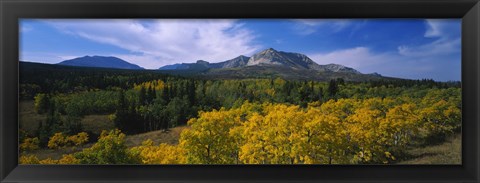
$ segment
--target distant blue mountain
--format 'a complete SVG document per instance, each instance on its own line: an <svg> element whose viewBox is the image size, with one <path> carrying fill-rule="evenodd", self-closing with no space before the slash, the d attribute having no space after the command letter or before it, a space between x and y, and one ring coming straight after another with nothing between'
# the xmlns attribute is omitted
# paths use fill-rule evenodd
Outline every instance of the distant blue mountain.
<svg viewBox="0 0 480 183"><path fill-rule="evenodd" d="M119 58L114 57L96 56L83 56L85 57L80 57L69 60L61 61L63 62L58 63L58 65L72 66L89 67L98 67L106 68L127 69L133 69L140 70L145 69L137 65L128 62Z"/></svg>

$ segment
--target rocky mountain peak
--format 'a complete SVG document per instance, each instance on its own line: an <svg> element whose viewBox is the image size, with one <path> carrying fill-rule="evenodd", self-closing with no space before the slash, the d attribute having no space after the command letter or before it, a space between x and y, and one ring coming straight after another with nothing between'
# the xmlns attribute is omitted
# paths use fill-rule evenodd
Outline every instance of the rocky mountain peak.
<svg viewBox="0 0 480 183"><path fill-rule="evenodd" d="M360 72L352 68L347 67L342 65L336 64L331 63L331 64L324 65L324 67L328 70L335 72L347 72L356 73L360 73Z"/></svg>
<svg viewBox="0 0 480 183"><path fill-rule="evenodd" d="M207 65L210 63L208 61L202 60L197 60L196 63L198 64Z"/></svg>

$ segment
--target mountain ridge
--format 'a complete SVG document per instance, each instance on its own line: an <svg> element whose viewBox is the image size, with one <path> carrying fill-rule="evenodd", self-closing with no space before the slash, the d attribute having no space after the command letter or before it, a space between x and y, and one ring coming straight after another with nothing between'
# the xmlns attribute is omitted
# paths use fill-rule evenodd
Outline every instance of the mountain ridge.
<svg viewBox="0 0 480 183"><path fill-rule="evenodd" d="M204 70L211 69L237 68L258 65L262 66L269 65L275 65L289 67L295 69L311 69L319 71L345 72L360 73L360 72L352 68L337 64L320 65L315 62L307 56L303 54L299 53L290 52L278 51L272 48L268 48L255 54L250 57L245 56L241 55L232 59L216 63L212 63L203 60L199 60L194 63L180 63L169 65L164 66L159 68L159 70L189 70L194 68L198 69L198 65L202 65Z"/></svg>
<svg viewBox="0 0 480 183"><path fill-rule="evenodd" d="M59 65L71 66L90 67L113 68L120 69L127 69L144 70L144 68L121 59L116 57L108 56L90 56L86 55L88 56L79 57L67 60L62 61L56 64Z"/></svg>
<svg viewBox="0 0 480 183"><path fill-rule="evenodd" d="M368 74L364 74L352 68L338 64L332 64L321 65L317 63L304 54L291 52L278 51L272 48L268 48L252 55L251 57L241 55L232 59L216 63L211 63L204 60L199 60L194 63L185 63L169 65L159 68L159 71L180 75L188 75L197 77L201 77L209 79L231 79L254 78L270 78L281 77L286 79L303 80L311 80L326 81L338 78L343 78L348 81L363 81L385 79L396 79L383 76L377 73Z"/></svg>
<svg viewBox="0 0 480 183"><path fill-rule="evenodd" d="M326 81L331 79L342 78L349 81L359 81L376 80L390 77L385 77L377 73L364 74L352 68L337 64L331 64L321 65L317 63L304 54L291 52L279 51L272 48L268 48L252 55L251 57L241 55L225 61L213 63L203 60L198 60L193 63L180 63L163 66L156 70L161 72L165 72L177 75L191 76L195 77L232 79L243 78L264 78L281 77L287 79L313 80ZM85 56L59 62L57 65L88 67L94 67L120 69L145 70L144 68L115 57L95 56Z"/></svg>

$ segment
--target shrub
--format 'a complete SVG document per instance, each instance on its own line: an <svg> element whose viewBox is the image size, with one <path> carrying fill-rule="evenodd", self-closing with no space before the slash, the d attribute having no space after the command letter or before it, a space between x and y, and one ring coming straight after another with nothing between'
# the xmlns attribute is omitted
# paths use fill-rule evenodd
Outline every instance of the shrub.
<svg viewBox="0 0 480 183"><path fill-rule="evenodd" d="M39 164L39 159L34 155L23 155L21 156L20 156L19 160L19 164Z"/></svg>
<svg viewBox="0 0 480 183"><path fill-rule="evenodd" d="M39 141L38 137L34 137L36 138L27 138L22 141L24 142L20 144L20 150L23 151L30 151L35 150L39 148Z"/></svg>
<svg viewBox="0 0 480 183"><path fill-rule="evenodd" d="M84 164L137 164L141 163L140 159L138 154L130 151L125 144L125 134L121 133L121 131L117 129L118 130L112 130L109 132L103 130L97 142L92 147L84 149L80 152L74 154L75 158L79 160L79 163Z"/></svg>
<svg viewBox="0 0 480 183"><path fill-rule="evenodd" d="M51 137L48 143L48 147L52 149L65 148L65 147L74 146L80 146L88 142L88 135L86 132L82 132L72 136L67 136L62 133L55 133L54 136Z"/></svg>

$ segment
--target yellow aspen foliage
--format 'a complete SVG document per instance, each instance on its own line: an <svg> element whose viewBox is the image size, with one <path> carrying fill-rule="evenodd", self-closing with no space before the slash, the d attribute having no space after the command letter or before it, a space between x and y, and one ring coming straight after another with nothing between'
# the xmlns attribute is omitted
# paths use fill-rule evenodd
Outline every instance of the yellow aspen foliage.
<svg viewBox="0 0 480 183"><path fill-rule="evenodd" d="M460 127L461 123L461 112L459 108L455 106L454 102L448 102L444 100L440 100L436 102L432 102L432 104L420 110L419 114L424 124L424 127L428 133L430 135L447 134L453 132L453 130Z"/></svg>
<svg viewBox="0 0 480 183"><path fill-rule="evenodd" d="M359 100L353 99L340 99L336 101L334 100L330 100L320 106L321 112L324 114L329 114L334 115L338 117L342 120L349 116L349 115L353 114L353 109L354 111L355 106L359 104Z"/></svg>
<svg viewBox="0 0 480 183"><path fill-rule="evenodd" d="M78 134L67 137L66 140L76 146L79 146L85 144L87 141L88 143L88 134L85 132L82 132L78 133Z"/></svg>
<svg viewBox="0 0 480 183"><path fill-rule="evenodd" d="M385 140L381 137L384 133L379 130L380 125L384 119L380 110L374 109L370 109L367 107L361 107L363 108L356 109L354 114L353 114L347 118L348 124L348 132L353 147L356 147L355 151L359 152L355 156L355 160L365 163L375 160L373 156L382 153L383 149L381 148L383 147L382 142L378 142L378 140Z"/></svg>
<svg viewBox="0 0 480 183"><path fill-rule="evenodd" d="M57 160L49 158L42 160L39 161L39 164L79 164L80 162L79 160L75 158L72 154L65 154L67 155L62 155L62 158Z"/></svg>
<svg viewBox="0 0 480 183"><path fill-rule="evenodd" d="M39 149L39 141L38 137L34 137L36 138L28 138L24 139L23 143L22 143L19 145L20 151L30 151Z"/></svg>
<svg viewBox="0 0 480 183"><path fill-rule="evenodd" d="M39 159L34 155L23 155L19 157L19 164L39 164Z"/></svg>
<svg viewBox="0 0 480 183"><path fill-rule="evenodd" d="M60 132L61 133L56 133L51 137L50 138L47 146L51 149L55 149L65 147L67 143L67 139L66 141L67 136Z"/></svg>
<svg viewBox="0 0 480 183"><path fill-rule="evenodd" d="M161 80L155 80L151 81L145 82L138 84L134 84L134 90L140 91L142 87L147 89L151 87L152 88L155 90L163 90L164 86L165 88L165 83Z"/></svg>
<svg viewBox="0 0 480 183"><path fill-rule="evenodd" d="M185 164L186 160L185 157L185 153L184 149L180 148L180 147L163 143L157 146L153 145L153 141L149 139L144 141L141 146L134 147L130 150L133 152L137 152L139 155L143 164Z"/></svg>
<svg viewBox="0 0 480 183"><path fill-rule="evenodd" d="M239 158L243 163L250 164L262 164L267 163L268 159L268 154L265 150L266 143L264 139L254 134L258 134L258 130L262 130L265 128L262 128L263 116L256 114L252 115L246 124L245 122L243 128L237 128L241 137L245 138L247 142L243 144L240 148ZM245 134L249 134L251 136L245 136ZM252 142L254 143L247 143Z"/></svg>
<svg viewBox="0 0 480 183"><path fill-rule="evenodd" d="M41 160L40 159L39 164L58 164L58 160L54 160L50 158L46 158L48 159Z"/></svg>
<svg viewBox="0 0 480 183"><path fill-rule="evenodd" d="M387 133L391 136L390 141L383 143L390 145L401 148L405 148L406 145L410 142L412 137L419 132L419 128L421 128L421 124L420 124L418 115L416 115L416 104L401 104L403 105L396 106L390 109L386 115L386 120L385 125L381 126L381 130Z"/></svg>
<svg viewBox="0 0 480 183"><path fill-rule="evenodd" d="M47 146L52 149L65 148L65 147L74 146L80 146L88 142L88 134L85 132L81 132L75 135L69 136L67 136L60 132L61 133L55 133L54 136L50 137L49 141Z"/></svg>
<svg viewBox="0 0 480 183"><path fill-rule="evenodd" d="M57 164L80 164L80 161L79 160L75 158L73 154L66 154L68 155L63 155L61 159L59 159Z"/></svg>
<svg viewBox="0 0 480 183"><path fill-rule="evenodd" d="M189 121L190 129L183 132L179 145L185 149L187 163L224 164L240 163L247 164L339 164L362 163L390 163L397 160L396 154L406 149L414 138L421 138L420 134L426 131L424 127L441 129L446 133L450 121L456 125L460 119L460 109L450 102L440 101L434 102L429 106L419 105L420 101L404 96L398 99L386 98L348 99L330 100L324 103L316 102L308 104L306 109L295 105L265 103L260 105L246 102L242 105L229 110L222 109L209 112L201 112L198 118L193 118ZM431 123L436 120L438 124L431 127L423 125Z"/></svg>
<svg viewBox="0 0 480 183"><path fill-rule="evenodd" d="M305 149L303 158L304 163L309 164L333 164L344 163L348 159L345 153L347 150L347 131L345 128L345 122L340 121L340 118L330 114L322 114L319 108L309 107L306 115L308 116L301 131L302 131L303 142L302 147Z"/></svg>
<svg viewBox="0 0 480 183"><path fill-rule="evenodd" d="M303 151L300 143L301 141L301 134L298 133L302 127L305 117L302 110L297 106L290 106L282 104L265 104L263 113L265 114L264 116L258 115L254 115L245 123L244 123L242 136L245 140L240 152L240 160L244 163L253 164L251 163L274 164L288 164L299 163L302 157L300 152Z"/></svg>
<svg viewBox="0 0 480 183"><path fill-rule="evenodd" d="M238 123L240 123L240 114L235 114L236 110L228 111L222 108L222 109L209 112L200 112L199 118L193 118L188 121L188 125L190 125L192 129L188 129L182 132L180 140L180 144L186 151L186 157L187 163L200 164L231 164L237 162L238 157L237 156L238 148L236 145L235 139L230 134L230 130Z"/></svg>

